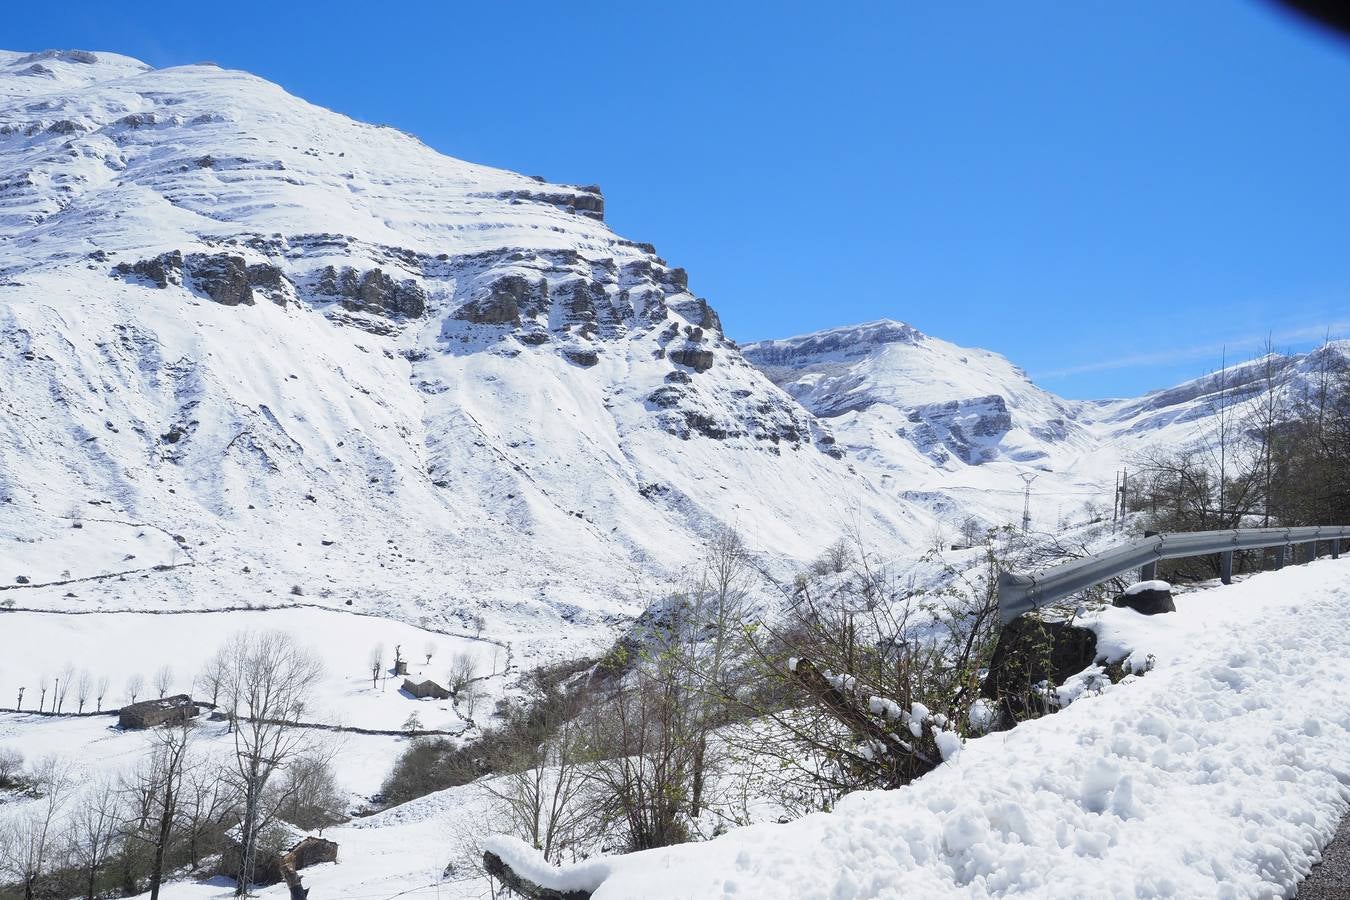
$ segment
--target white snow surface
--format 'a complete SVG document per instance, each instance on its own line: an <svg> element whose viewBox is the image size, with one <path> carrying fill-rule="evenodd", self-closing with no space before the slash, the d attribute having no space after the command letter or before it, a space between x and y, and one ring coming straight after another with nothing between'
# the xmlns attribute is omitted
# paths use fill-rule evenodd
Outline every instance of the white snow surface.
<svg viewBox="0 0 1350 900"><path fill-rule="evenodd" d="M738 526L769 563L808 559L856 527L877 547L911 548L931 526L927 512L890 496L836 451L818 421L746 362L679 269L602 223L597 189L558 184L444 157L398 129L364 124L305 102L250 74L201 64L158 70L114 53L0 53L0 589L21 608L91 610L283 604L295 586L314 602L465 630L477 615L526 662L593 654L677 579L716 523ZM201 260L264 272L274 287L252 286L252 304L218 303ZM143 266L174 252L184 257L158 284Z"/></svg>
<svg viewBox="0 0 1350 900"><path fill-rule="evenodd" d="M1177 613L1150 617L1109 607L1094 622L1105 653L1153 656L1154 669L1078 701L1052 716L967 742L962 752L908 788L849 795L829 814L816 814L786 825L751 825L710 841L613 858L594 898L760 897L831 898L1032 896L1049 898L1204 897L1231 898L1291 896L1350 806L1350 629L1343 627L1350 598L1350 571L1344 561L1325 561L1177 597Z"/></svg>
<svg viewBox="0 0 1350 900"><path fill-rule="evenodd" d="M190 693L201 701L212 699L195 680L205 660L235 632L279 630L290 634L319 659L324 671L307 704L304 721L379 730L399 730L411 714L416 713L423 729L460 732L468 725L451 700L418 699L400 690L405 677L392 675L395 648L399 646L413 682L429 679L447 687L452 657L464 653L474 660L474 673L485 693L502 683L510 658L505 648L465 635L439 634L386 618L349 614L326 608L293 608L192 613L111 612L86 615L55 612L12 612L0 617L0 705L12 706L20 686L26 687L24 709L35 710L39 701L37 679L44 676L49 688L68 666L72 673L88 672L92 684L106 676L110 686L102 708L116 708L130 701L125 688L129 677L139 674L145 680L138 699L157 697L154 686L156 671L167 665L173 674L169 693ZM380 680L373 680L369 654L377 645L383 648ZM77 711L77 692L71 687L61 710ZM94 711L97 702L92 694L84 711ZM482 710L491 709L491 698L482 698ZM53 698L49 689L45 708L52 709ZM429 661L424 652L429 641L433 651Z"/></svg>
<svg viewBox="0 0 1350 900"><path fill-rule="evenodd" d="M1149 591L1171 591L1172 586L1168 581L1157 579L1136 582L1128 586L1123 593L1128 596Z"/></svg>
<svg viewBox="0 0 1350 900"><path fill-rule="evenodd" d="M743 345L745 356L826 423L847 453L860 460L881 484L954 526L970 515L988 526L1019 523L1024 499L1023 475L1034 476L1030 497L1033 529L1051 532L1090 520L1089 503L1109 515L1119 470L1134 468L1136 457L1153 447L1168 449L1199 445L1213 434L1218 406L1249 401L1261 388L1262 359L1230 365L1222 378L1213 373L1139 398L1089 401L1063 399L1034 384L1024 371L996 352L958 346L891 319ZM1290 396L1310 389L1324 353L1350 359L1350 341L1340 340L1312 353L1276 357L1275 369Z"/></svg>

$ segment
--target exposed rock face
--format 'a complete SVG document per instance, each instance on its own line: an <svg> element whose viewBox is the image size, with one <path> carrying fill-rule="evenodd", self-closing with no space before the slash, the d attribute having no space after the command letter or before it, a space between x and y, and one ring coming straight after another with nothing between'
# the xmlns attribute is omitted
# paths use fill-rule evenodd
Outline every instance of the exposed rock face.
<svg viewBox="0 0 1350 900"><path fill-rule="evenodd" d="M672 309L691 321L699 328L717 332L719 335L723 333L720 318L704 298L696 298L692 300L673 305Z"/></svg>
<svg viewBox="0 0 1350 900"><path fill-rule="evenodd" d="M350 267L344 267L339 270L330 265L321 270L317 286L317 293L341 298L341 306L349 311L373 313L392 318L419 318L425 313L426 295L422 287L412 279L396 281L378 267L361 273Z"/></svg>
<svg viewBox="0 0 1350 900"><path fill-rule="evenodd" d="M593 350L586 348L568 348L563 351L563 355L572 362L583 367L590 367L596 365L599 360L598 354Z"/></svg>
<svg viewBox="0 0 1350 900"><path fill-rule="evenodd" d="M993 395L912 407L906 411L907 420L912 424L908 437L939 464L945 461L948 452L972 466L996 457L998 440L1012 428L1012 418L1003 396Z"/></svg>
<svg viewBox="0 0 1350 900"><path fill-rule="evenodd" d="M668 359L677 364L687 366L699 373L706 372L714 365L714 355L711 351L694 347L682 347L668 352Z"/></svg>
<svg viewBox="0 0 1350 900"><path fill-rule="evenodd" d="M247 264L241 256L224 254L215 255L193 254L186 257L187 270L194 285L209 296L215 302L227 306L250 305L254 303L252 291L249 281Z"/></svg>
<svg viewBox="0 0 1350 900"><path fill-rule="evenodd" d="M1000 634L981 692L982 697L996 702L1000 712L1000 727L1007 728L1029 714L1047 711L1043 696L1032 689L1046 680L1056 686L1090 666L1096 660L1097 636L1092 630L1062 622L1045 621L1033 615L1022 615L1010 622Z"/></svg>
<svg viewBox="0 0 1350 900"><path fill-rule="evenodd" d="M136 276L153 282L157 288L167 288L170 284L181 285L184 260L181 252L176 250L161 254L153 258L132 263L120 263L114 267L114 274L121 277Z"/></svg>
<svg viewBox="0 0 1350 900"><path fill-rule="evenodd" d="M294 287L277 266L267 263L260 263L247 266L247 279L251 288L279 306L284 306L295 298Z"/></svg>
<svg viewBox="0 0 1350 900"><path fill-rule="evenodd" d="M185 256L176 250L133 263L120 263L112 269L114 275L122 278L135 277L149 281L159 288L188 285L207 295L212 301L228 306L253 305L255 290L276 304L284 306L295 297L294 287L279 268L269 263L247 264L242 256L226 253L213 254L196 253Z"/></svg>
<svg viewBox="0 0 1350 900"><path fill-rule="evenodd" d="M595 185L573 187L570 192L554 191L536 191L524 189L517 189L500 192L494 197L513 203L534 202L547 204L571 213L600 221L604 219L604 200L599 187Z"/></svg>
<svg viewBox="0 0 1350 900"><path fill-rule="evenodd" d="M521 321L521 310L532 316L547 308L549 293L547 280L532 281L520 275L506 275L490 283L485 295L465 304L454 314L455 318L478 324L504 324L519 325Z"/></svg>

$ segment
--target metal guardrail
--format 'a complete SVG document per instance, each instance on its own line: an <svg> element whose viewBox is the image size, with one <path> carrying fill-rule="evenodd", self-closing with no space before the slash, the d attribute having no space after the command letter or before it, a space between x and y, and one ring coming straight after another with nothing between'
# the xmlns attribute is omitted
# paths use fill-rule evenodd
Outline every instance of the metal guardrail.
<svg viewBox="0 0 1350 900"><path fill-rule="evenodd" d="M1155 578L1158 560L1221 554L1221 579L1226 584L1231 582L1234 551L1278 547L1284 550L1276 556L1275 568L1283 568L1292 546L1303 545L1306 562L1317 557L1318 543L1329 542L1332 558L1339 558L1342 542L1350 541L1350 526L1312 526L1285 528L1236 529L1220 531L1166 533L1147 536L1095 555L1076 560L1036 575L999 574L998 597L1001 621L1005 624L1020 615L1064 598L1138 566L1140 581Z"/></svg>

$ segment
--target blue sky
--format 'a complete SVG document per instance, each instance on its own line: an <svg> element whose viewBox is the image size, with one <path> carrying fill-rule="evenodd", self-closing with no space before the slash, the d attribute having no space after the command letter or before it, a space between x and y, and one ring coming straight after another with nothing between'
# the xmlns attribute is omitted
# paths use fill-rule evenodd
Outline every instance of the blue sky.
<svg viewBox="0 0 1350 900"><path fill-rule="evenodd" d="M116 50L160 66L208 60L255 72L314 102L359 118L399 126L450 155L561 181L602 184L611 226L690 270L691 287L718 307L730 336L745 342L888 316L940 337L1003 352L1051 389L1075 398L1134 394L1202 373L1228 358L1250 356L1268 332L1284 348L1306 348L1327 331L1350 337L1350 48L1258 0L892 3L321 3L79 3L11 4L0 39L10 49L65 47Z"/></svg>

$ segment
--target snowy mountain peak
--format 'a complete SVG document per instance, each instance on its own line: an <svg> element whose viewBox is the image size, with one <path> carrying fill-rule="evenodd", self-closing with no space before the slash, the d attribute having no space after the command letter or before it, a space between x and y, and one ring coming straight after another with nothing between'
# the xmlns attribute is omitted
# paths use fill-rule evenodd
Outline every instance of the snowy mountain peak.
<svg viewBox="0 0 1350 900"><path fill-rule="evenodd" d="M874 534L899 546L914 542L926 518L884 494L844 458L826 427L755 369L723 335L719 315L651 245L622 238L608 228L598 187L559 184L446 157L396 129L364 124L306 102L257 77L204 64L157 70L113 53L0 54L0 491L29 521L95 505L110 517L155 524L191 544L221 548L195 567L159 574L136 591L223 601L306 585L389 612L462 618L481 608L531 633L548 621L550 640L607 640L622 616L650 598L641 580L670 578L715 523L741 525L768 559L811 558L861 517ZM116 582L98 581L108 603L126 602ZM0 529L20 536L28 526L0 515Z"/></svg>

